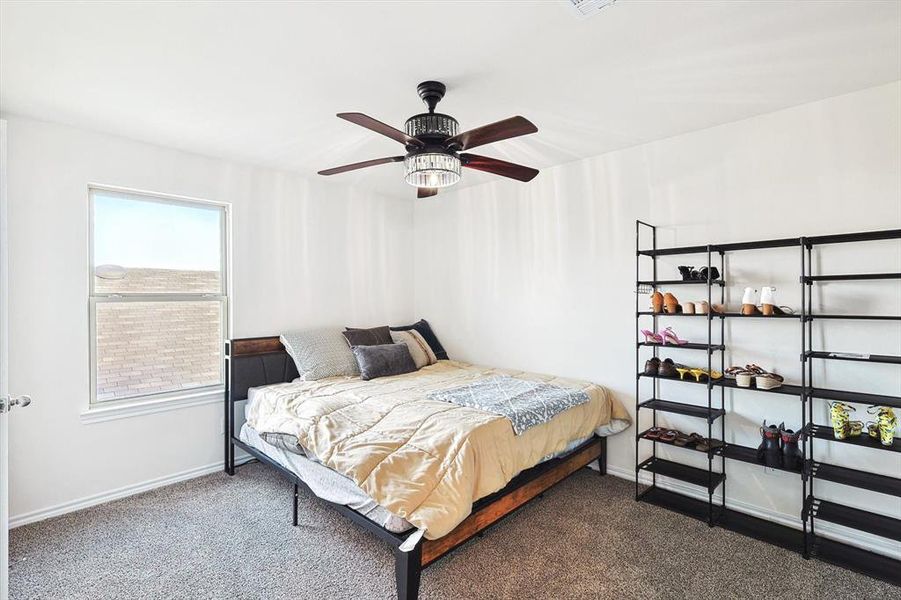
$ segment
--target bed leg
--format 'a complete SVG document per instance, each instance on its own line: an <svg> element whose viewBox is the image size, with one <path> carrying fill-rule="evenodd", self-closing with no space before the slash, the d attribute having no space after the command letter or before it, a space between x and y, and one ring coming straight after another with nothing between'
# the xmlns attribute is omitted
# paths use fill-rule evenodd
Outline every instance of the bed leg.
<svg viewBox="0 0 901 600"><path fill-rule="evenodd" d="M417 600L418 596L422 566L421 567L422 545L421 540L410 552L404 552L395 548L395 572L398 600Z"/></svg>
<svg viewBox="0 0 901 600"><path fill-rule="evenodd" d="M605 436L600 438L601 442L601 453L598 459L599 472L602 477L607 474L607 437Z"/></svg>
<svg viewBox="0 0 901 600"><path fill-rule="evenodd" d="M292 499L293 507L293 526L297 527L298 523L298 498L299 494L298 489L298 485L296 482L293 487L293 501Z"/></svg>

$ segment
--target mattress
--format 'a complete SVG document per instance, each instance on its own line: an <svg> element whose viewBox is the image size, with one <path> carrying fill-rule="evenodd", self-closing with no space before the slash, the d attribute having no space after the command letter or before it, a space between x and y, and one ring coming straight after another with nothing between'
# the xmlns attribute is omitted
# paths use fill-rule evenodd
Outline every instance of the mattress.
<svg viewBox="0 0 901 600"><path fill-rule="evenodd" d="M261 438L257 431L245 423L240 432L239 437L243 442L265 454L279 464L295 474L320 498L330 502L347 506L394 533L402 533L413 528L411 524L379 505L350 479L312 459L270 444ZM249 399L253 396L250 390Z"/></svg>
<svg viewBox="0 0 901 600"><path fill-rule="evenodd" d="M314 455L299 453L296 447L291 450L271 444L264 440L256 430L246 423L242 426L239 436L242 441L276 461L280 465L298 476L313 492L317 497L330 502L347 506L394 533L402 533L415 528L408 521L392 513L375 501L351 479L322 464ZM269 386L249 388L245 411L245 418L249 415L258 395ZM567 453L590 439L586 437L571 441L561 452L547 455L540 462L545 461ZM599 435L609 434L606 426L594 432Z"/></svg>

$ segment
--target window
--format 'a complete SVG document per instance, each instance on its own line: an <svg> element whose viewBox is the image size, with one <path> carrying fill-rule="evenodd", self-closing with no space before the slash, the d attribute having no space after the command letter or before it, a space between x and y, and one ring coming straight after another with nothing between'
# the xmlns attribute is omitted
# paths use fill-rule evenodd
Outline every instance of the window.
<svg viewBox="0 0 901 600"><path fill-rule="evenodd" d="M221 389L224 380L222 351L227 327L227 210L224 205L96 188L90 188L90 242L91 400L92 404L181 397Z"/></svg>

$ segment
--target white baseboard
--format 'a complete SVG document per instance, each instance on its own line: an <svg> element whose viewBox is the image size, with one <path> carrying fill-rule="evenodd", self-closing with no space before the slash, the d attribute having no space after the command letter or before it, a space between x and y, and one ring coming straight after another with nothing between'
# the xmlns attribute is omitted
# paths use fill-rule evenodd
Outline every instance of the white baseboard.
<svg viewBox="0 0 901 600"><path fill-rule="evenodd" d="M141 493L176 483L196 478L223 470L224 462L220 461L215 463L190 469L170 475L156 478L93 495L10 517L9 525L10 529L69 513ZM252 457L242 453L236 456L236 466L249 461Z"/></svg>
<svg viewBox="0 0 901 600"><path fill-rule="evenodd" d="M901 549L897 542L859 531L832 524L821 520L816 520L816 532L818 536L843 543L896 559L901 561ZM801 529L800 510L798 516L766 509L741 501L729 500L727 504L729 509L800 530ZM676 480L658 477L657 486L707 502L707 495L694 487ZM635 482L635 471L607 465L608 474ZM719 493L714 495L714 501L721 501L723 495ZM649 473L646 480L642 476L642 483L651 483Z"/></svg>

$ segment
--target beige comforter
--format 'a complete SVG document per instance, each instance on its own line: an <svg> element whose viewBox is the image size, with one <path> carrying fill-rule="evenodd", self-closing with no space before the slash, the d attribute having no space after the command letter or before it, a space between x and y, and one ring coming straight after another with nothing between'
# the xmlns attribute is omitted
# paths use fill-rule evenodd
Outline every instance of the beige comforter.
<svg viewBox="0 0 901 600"><path fill-rule="evenodd" d="M469 515L473 502L504 487L518 473L539 463L544 457L564 450L571 441L591 436L598 427L611 434L626 427L630 418L624 407L605 389L591 383L475 366L455 361L442 361L413 373L368 381L347 377L334 377L316 381L281 384L258 389L248 415L248 424L259 432L296 435L299 444L332 469L350 478L381 506L423 530L428 540L446 535ZM451 388L500 374L587 391L590 401L562 412L551 420L515 436L509 419L473 408L427 399L427 394L435 390Z"/></svg>

